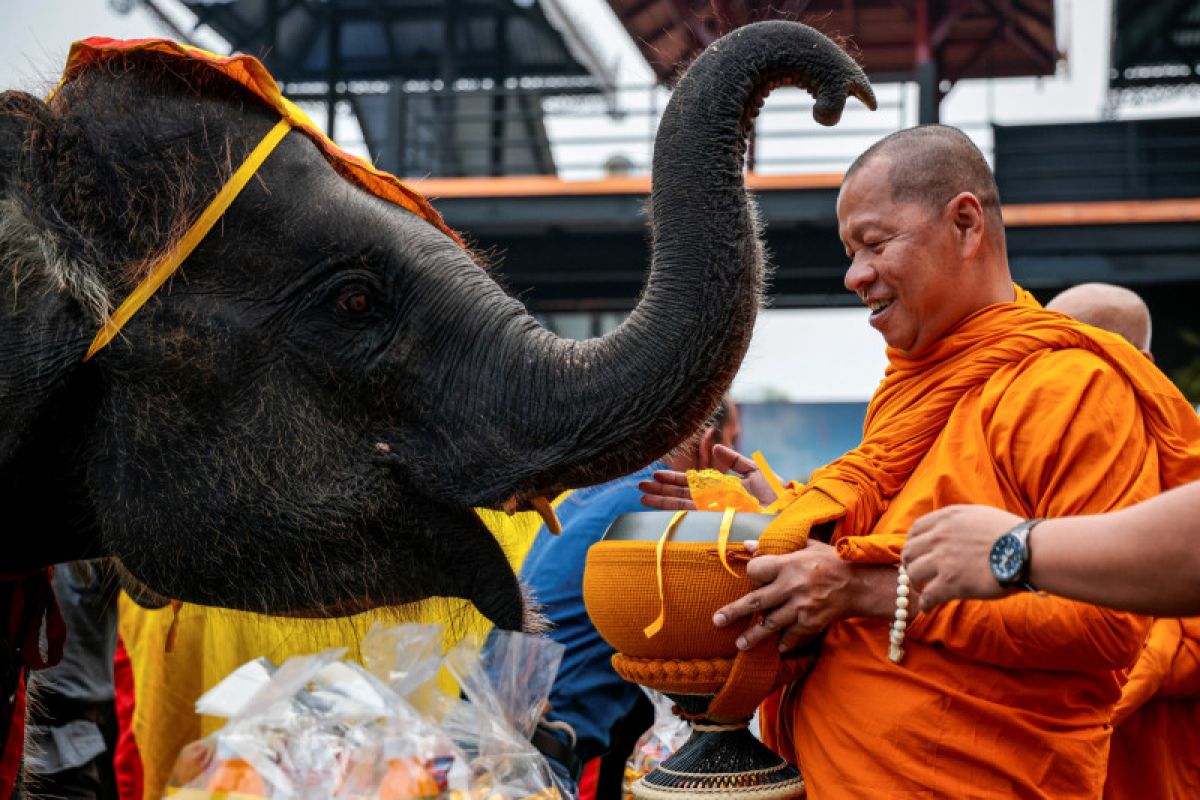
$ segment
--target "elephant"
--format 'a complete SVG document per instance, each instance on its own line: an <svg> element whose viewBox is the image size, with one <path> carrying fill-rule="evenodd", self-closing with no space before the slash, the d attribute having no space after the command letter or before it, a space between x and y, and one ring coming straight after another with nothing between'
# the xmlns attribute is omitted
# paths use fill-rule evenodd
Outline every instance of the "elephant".
<svg viewBox="0 0 1200 800"><path fill-rule="evenodd" d="M566 489L614 479L677 447L707 419L730 383L749 342L766 271L757 218L742 181L747 134L766 92L785 83L809 89L819 123L834 124L850 94L875 107L862 69L826 37L798 23L769 22L740 29L712 45L679 81L659 129L653 161L652 260L643 295L623 325L604 337L579 342L555 337L502 288L482 260L434 224L347 181L303 132L290 131L215 227L113 342L89 361L82 356L106 316L215 194L231 171L278 120L276 112L219 73L153 53L129 53L72 79L47 101L16 90L0 94L0 388L0 498L10 519L36 522L9 538L0 572L14 576L67 560L114 558L126 588L147 604L176 600L274 614L329 617L439 596L466 598L501 629L523 629L530 621L529 605L502 551L472 508L525 509Z"/></svg>

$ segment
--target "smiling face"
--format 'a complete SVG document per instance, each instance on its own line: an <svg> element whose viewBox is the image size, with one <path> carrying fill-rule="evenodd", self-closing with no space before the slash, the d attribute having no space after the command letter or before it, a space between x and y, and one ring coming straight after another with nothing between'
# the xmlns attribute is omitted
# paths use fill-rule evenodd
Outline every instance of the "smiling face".
<svg viewBox="0 0 1200 800"><path fill-rule="evenodd" d="M882 333L888 345L911 355L923 351L970 311L970 292L963 291L964 261L959 230L948 207L938 211L918 202L893 200L891 180L892 161L886 157L877 157L860 166L844 183L837 204L840 237L852 262L843 281L872 311L869 323Z"/></svg>

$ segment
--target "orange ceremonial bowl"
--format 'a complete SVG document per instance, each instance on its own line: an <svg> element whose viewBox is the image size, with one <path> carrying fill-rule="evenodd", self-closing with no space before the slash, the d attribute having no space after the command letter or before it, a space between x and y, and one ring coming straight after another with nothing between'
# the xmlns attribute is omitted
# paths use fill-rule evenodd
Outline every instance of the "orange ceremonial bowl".
<svg viewBox="0 0 1200 800"><path fill-rule="evenodd" d="M598 631L616 651L612 664L621 677L667 694L676 704L676 713L690 722L693 732L681 749L633 785L634 797L648 799L690 797L737 798L803 798L803 783L798 772L751 735L747 727L757 705L774 689L801 677L813 658L810 651L780 656L774 636L749 652L739 653L735 643L745 624L716 628L711 619L717 610L755 588L744 572L748 558L741 542L761 537L774 514L734 513L723 563L719 538L724 515L720 512L689 512L668 536L664 533L675 515L668 512L644 512L620 516L589 551L583 585L586 608Z"/></svg>

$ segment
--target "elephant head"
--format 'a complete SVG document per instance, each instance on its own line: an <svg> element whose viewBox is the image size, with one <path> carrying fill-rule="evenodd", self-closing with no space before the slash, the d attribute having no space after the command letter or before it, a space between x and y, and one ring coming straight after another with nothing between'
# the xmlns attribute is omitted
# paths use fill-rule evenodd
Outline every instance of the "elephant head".
<svg viewBox="0 0 1200 800"><path fill-rule="evenodd" d="M798 24L766 23L737 31L708 49L677 88L660 128L654 163L652 267L642 300L626 322L606 337L585 341L562 340L541 327L459 243L436 225L349 182L303 132L290 132L180 269L103 351L85 363L82 357L109 313L184 231L278 118L276 110L207 66L149 51L117 54L66 82L48 103L18 91L0 94L0 450L0 495L10 519L32 520L30 527L10 531L2 572L11 573L69 559L113 555L142 595L272 613L332 615L437 596L466 597L501 627L521 628L526 614L517 579L472 507L528 507L535 498L624 475L678 445L707 418L731 380L749 341L765 270L756 222L741 180L747 127L767 90L785 82L809 87L820 122L834 122L848 93L874 104L861 70L826 38Z"/></svg>

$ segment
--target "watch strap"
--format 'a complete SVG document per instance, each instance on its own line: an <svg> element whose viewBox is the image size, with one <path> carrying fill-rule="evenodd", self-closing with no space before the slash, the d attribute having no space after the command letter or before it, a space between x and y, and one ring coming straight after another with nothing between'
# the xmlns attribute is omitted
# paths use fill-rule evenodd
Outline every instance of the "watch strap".
<svg viewBox="0 0 1200 800"><path fill-rule="evenodd" d="M1009 530L1004 536L1013 536L1020 542L1022 550L1022 562L1019 572L1010 580L1001 582L1002 586L1023 588L1033 592L1038 591L1028 580L1031 567L1032 556L1029 541L1029 534L1036 525L1043 521L1043 518L1031 518L1022 521Z"/></svg>

